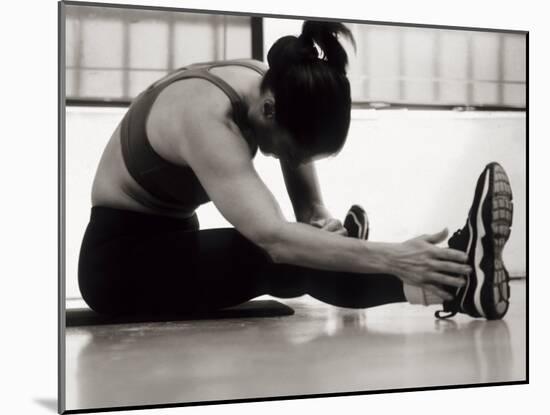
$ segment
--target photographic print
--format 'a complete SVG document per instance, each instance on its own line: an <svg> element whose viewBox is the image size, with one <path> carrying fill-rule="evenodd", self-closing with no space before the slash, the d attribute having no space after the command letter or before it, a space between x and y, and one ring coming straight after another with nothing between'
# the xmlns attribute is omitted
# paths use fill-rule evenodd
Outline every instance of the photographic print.
<svg viewBox="0 0 550 415"><path fill-rule="evenodd" d="M527 67L528 33L524 31L365 21L339 20L337 16L282 16L66 1L59 3L60 356L59 409L62 413L191 405L525 383L527 379Z"/></svg>

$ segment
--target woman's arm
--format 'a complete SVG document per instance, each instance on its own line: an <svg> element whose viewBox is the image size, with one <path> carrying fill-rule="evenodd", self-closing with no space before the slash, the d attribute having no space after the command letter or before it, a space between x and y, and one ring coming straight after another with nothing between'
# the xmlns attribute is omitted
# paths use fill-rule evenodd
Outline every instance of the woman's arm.
<svg viewBox="0 0 550 415"><path fill-rule="evenodd" d="M315 226L324 230L337 233L343 235L347 235L347 231L343 226L340 220L333 218L323 202L316 170L314 162L305 163L295 167L281 159L280 163L287 191L289 195L297 221Z"/></svg>
<svg viewBox="0 0 550 415"><path fill-rule="evenodd" d="M387 273L396 275L406 282L417 285L422 284L444 298L449 295L433 284L462 285L461 279L442 275L445 271L463 275L467 270L462 263L467 259L462 252L436 247L434 240L423 237L400 244L368 242L353 238L348 238L303 224L286 221L275 199L258 175L253 166L245 140L229 127L223 116L219 116L212 110L211 119L206 123L195 122L182 125L185 140L180 140L180 150L214 203L224 217L244 236L264 249L275 262L292 264L326 270L344 271L362 273Z"/></svg>
<svg viewBox="0 0 550 415"><path fill-rule="evenodd" d="M324 206L314 162L305 163L298 166L293 166L281 159L280 164L288 194L291 201L297 222L308 223L325 218L328 212Z"/></svg>

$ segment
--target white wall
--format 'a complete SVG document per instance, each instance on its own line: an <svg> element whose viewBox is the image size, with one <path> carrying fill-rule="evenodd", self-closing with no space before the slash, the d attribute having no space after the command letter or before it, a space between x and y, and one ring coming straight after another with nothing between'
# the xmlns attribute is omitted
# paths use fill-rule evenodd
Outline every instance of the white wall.
<svg viewBox="0 0 550 415"><path fill-rule="evenodd" d="M362 203L367 210L372 226L372 240L401 241L419 234L437 231L447 225L451 232L464 224L477 178L485 164L493 160L501 162L509 174L513 186L515 207L513 231L505 252L506 264L513 275L525 275L526 267L526 163L525 115L521 113L486 113L439 111L390 111L354 110L347 145L337 157L318 162L318 170L326 204L335 216L342 218L351 203ZM67 109L66 166L66 239L67 297L78 297L77 274L78 253L82 236L89 217L91 182L104 145L123 114L124 109L72 108ZM255 163L260 174L279 201L284 212L290 220L294 217L276 159L264 157L259 153ZM211 203L200 208L198 212L202 228L230 226Z"/></svg>

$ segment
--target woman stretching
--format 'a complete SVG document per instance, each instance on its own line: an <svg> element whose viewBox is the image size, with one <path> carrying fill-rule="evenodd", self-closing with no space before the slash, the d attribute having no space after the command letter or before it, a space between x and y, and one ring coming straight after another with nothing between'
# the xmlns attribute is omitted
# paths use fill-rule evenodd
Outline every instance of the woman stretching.
<svg viewBox="0 0 550 415"><path fill-rule="evenodd" d="M364 211L354 206L347 220L359 226L345 228L324 208L313 161L339 152L345 142L350 122L351 98L349 81L346 76L347 56L337 37L344 34L355 45L350 31L340 23L306 21L299 37L287 36L278 40L268 52L269 68L255 59L194 64L170 73L136 97L105 148L93 183L91 216L81 247L79 262L79 286L84 299L92 309L104 314L197 312L233 306L264 294L285 298L307 294L334 306L362 308L398 302L442 304L447 318L461 311L475 317L501 318L507 310L509 293L508 275L501 261L501 250L509 235L511 222L511 192L505 172L496 162L487 166L480 177L466 225L449 240L449 249L436 246L447 238L447 231L417 237L399 244L366 241ZM272 194L255 171L252 160L258 150L279 160L297 222L287 222ZM200 230L195 209L210 200L235 228Z"/></svg>

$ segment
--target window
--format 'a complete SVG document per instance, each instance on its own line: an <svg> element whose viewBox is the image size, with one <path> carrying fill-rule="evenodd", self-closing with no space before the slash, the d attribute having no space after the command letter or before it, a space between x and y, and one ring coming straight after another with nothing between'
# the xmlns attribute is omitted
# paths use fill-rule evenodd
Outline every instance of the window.
<svg viewBox="0 0 550 415"><path fill-rule="evenodd" d="M219 15L152 10L141 10L110 7L78 6L66 6L66 93L69 104L76 101L92 103L97 102L106 104L110 101L129 101L150 84L170 71L194 62L262 56L262 52L252 51L258 47L253 44L253 32L258 34L257 25L262 23L260 19L243 16ZM258 39L254 39L257 46Z"/></svg>
<svg viewBox="0 0 550 415"><path fill-rule="evenodd" d="M527 36L523 33L488 32L359 24L345 24L353 31L357 44L357 55L349 48L350 65L348 73L352 88L352 96L355 103L376 106L376 103L409 106L446 106L524 109L526 104L526 58Z"/></svg>

